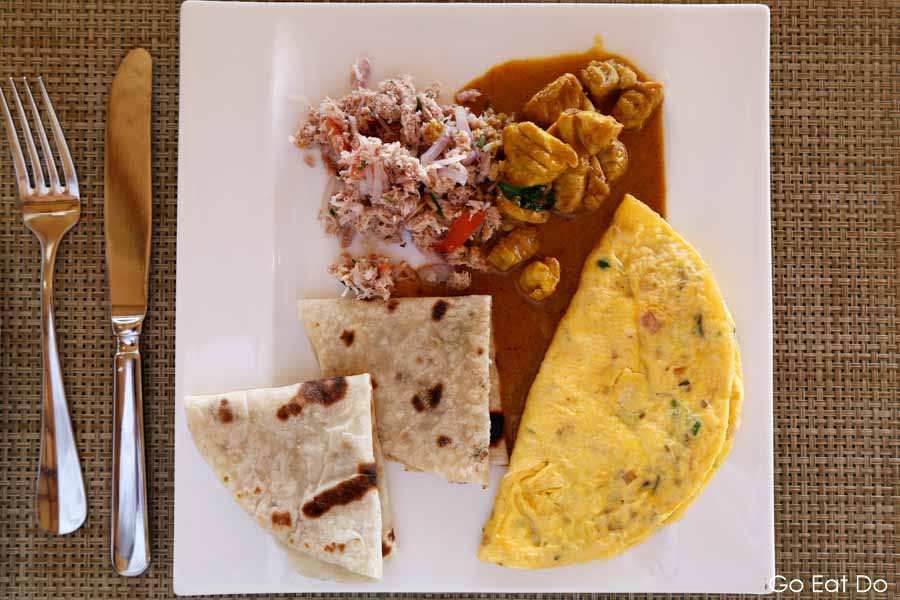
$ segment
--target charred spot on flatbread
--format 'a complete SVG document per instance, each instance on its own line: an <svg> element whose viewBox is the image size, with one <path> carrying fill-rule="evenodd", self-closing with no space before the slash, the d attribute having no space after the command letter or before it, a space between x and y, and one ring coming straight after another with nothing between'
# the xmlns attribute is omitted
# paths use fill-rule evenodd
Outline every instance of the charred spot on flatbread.
<svg viewBox="0 0 900 600"><path fill-rule="evenodd" d="M373 390L375 390L378 388L378 384L377 380L373 377L370 377L371 385Z"/></svg>
<svg viewBox="0 0 900 600"><path fill-rule="evenodd" d="M439 383L434 386L428 390L428 403L431 408L436 408L440 403L443 393L443 383Z"/></svg>
<svg viewBox="0 0 900 600"><path fill-rule="evenodd" d="M411 402L416 412L423 412L427 410L431 410L436 409L439 405L443 396L444 387L442 383L438 383L433 386L424 392L420 392L414 395Z"/></svg>
<svg viewBox="0 0 900 600"><path fill-rule="evenodd" d="M442 300L437 300L433 305L431 313L432 319L436 322L440 321L444 316L448 310L450 306L446 301Z"/></svg>
<svg viewBox="0 0 900 600"><path fill-rule="evenodd" d="M393 529L391 529L388 533L387 537L389 541L394 542L395 540L395 534Z"/></svg>
<svg viewBox="0 0 900 600"><path fill-rule="evenodd" d="M382 557L385 557L389 555L392 549L392 547L384 542L382 542Z"/></svg>
<svg viewBox="0 0 900 600"><path fill-rule="evenodd" d="M296 397L293 397L289 403L283 405L277 410L276 415L277 418L282 421L287 421L290 417L299 415L302 413L303 405L298 402Z"/></svg>
<svg viewBox="0 0 900 600"><path fill-rule="evenodd" d="M339 337L345 346L349 347L353 344L355 337L355 332L352 330L348 330L344 329L341 333Z"/></svg>
<svg viewBox="0 0 900 600"><path fill-rule="evenodd" d="M343 553L346 548L346 544L334 542L330 542L330 543L324 546L323 549L326 552L330 553L334 553L335 551Z"/></svg>
<svg viewBox="0 0 900 600"><path fill-rule="evenodd" d="M446 447L452 444L453 439L445 435L441 435L437 437L436 443L438 447Z"/></svg>
<svg viewBox="0 0 900 600"><path fill-rule="evenodd" d="M344 377L335 377L318 381L304 382L300 389L300 393L307 401L321 404L327 406L335 403L343 399L347 391L347 383Z"/></svg>
<svg viewBox="0 0 900 600"><path fill-rule="evenodd" d="M303 505L302 510L305 515L310 518L318 518L336 506L346 505L360 499L371 489L377 485L376 467L374 463L365 463L358 466L358 474L319 493L314 498Z"/></svg>
<svg viewBox="0 0 900 600"><path fill-rule="evenodd" d="M387 302L387 308L388 312L394 312L399 304L398 300L392 299Z"/></svg>
<svg viewBox="0 0 900 600"><path fill-rule="evenodd" d="M498 411L490 411L490 444L492 447L497 445L504 436L504 423L505 421L503 413Z"/></svg>
<svg viewBox="0 0 900 600"><path fill-rule="evenodd" d="M223 398L220 402L220 405L218 409L218 420L223 423L231 423L234 419L234 415L232 411L228 405L228 400Z"/></svg>
<svg viewBox="0 0 900 600"><path fill-rule="evenodd" d="M274 511L271 516L273 526L281 526L290 527L292 523L291 516L289 512L284 512Z"/></svg>

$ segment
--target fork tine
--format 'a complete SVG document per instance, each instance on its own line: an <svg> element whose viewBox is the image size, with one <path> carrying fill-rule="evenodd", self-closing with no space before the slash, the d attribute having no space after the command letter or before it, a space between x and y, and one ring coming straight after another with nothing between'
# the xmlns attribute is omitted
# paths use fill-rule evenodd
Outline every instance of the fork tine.
<svg viewBox="0 0 900 600"><path fill-rule="evenodd" d="M42 77L38 77L38 81L43 101L46 109L50 118L50 123L57 149L66 179L68 192L74 196L78 197L78 183L75 169L68 146L51 101L44 84Z"/></svg>
<svg viewBox="0 0 900 600"><path fill-rule="evenodd" d="M37 107L29 84L26 77L23 77L23 84L25 88L35 124L36 131L42 148L50 182L50 186L53 191L61 191L60 183L56 166L52 151L42 121L40 113Z"/></svg>
<svg viewBox="0 0 900 600"><path fill-rule="evenodd" d="M20 194L20 196L26 196L30 194L30 184L28 178L24 156L19 141L15 126L1 85L0 87L0 103L2 105L6 126L7 135L12 155L14 169Z"/></svg>
<svg viewBox="0 0 900 600"><path fill-rule="evenodd" d="M23 129L22 135L25 141L29 156L31 160L31 167L35 185L35 190L42 194L46 189L46 185L40 163L40 159L35 146L29 123L18 93L17 87L12 77L9 78L13 92L13 96L21 125Z"/></svg>

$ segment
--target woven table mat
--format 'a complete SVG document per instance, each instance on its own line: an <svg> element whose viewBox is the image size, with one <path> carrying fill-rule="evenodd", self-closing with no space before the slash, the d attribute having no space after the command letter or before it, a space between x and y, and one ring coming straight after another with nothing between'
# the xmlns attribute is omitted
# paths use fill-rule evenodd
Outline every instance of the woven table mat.
<svg viewBox="0 0 900 600"><path fill-rule="evenodd" d="M76 161L84 202L81 223L63 240L57 264L56 321L64 373L89 496L88 522L68 537L47 536L36 528L32 509L39 442L40 369L38 251L18 212L8 148L0 142L0 527L0 598L168 598L172 596L174 366L179 3L133 0L107 3L57 0L0 0L0 76L44 75ZM897 247L900 96L897 2L808 2L772 5L772 155L775 335L775 479L777 572L809 582L815 573L833 577L868 573L897 585L898 423ZM154 57L154 221L150 311L144 334L144 377L153 563L146 575L133 579L116 578L109 565L109 506L111 450L111 333L107 319L102 211L103 149L108 88L119 60L133 46L145 46Z"/></svg>

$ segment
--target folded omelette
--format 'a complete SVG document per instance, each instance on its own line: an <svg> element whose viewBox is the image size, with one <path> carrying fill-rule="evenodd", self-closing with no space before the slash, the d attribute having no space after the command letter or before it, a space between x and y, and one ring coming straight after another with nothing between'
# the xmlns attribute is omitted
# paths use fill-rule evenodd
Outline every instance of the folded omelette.
<svg viewBox="0 0 900 600"><path fill-rule="evenodd" d="M740 362L733 321L708 267L694 249L649 207L630 195L624 199L604 237L585 263L578 289L553 338L528 397L508 471L501 484L492 514L485 528L479 559L505 566L526 569L559 566L615 556L679 517L710 479L730 447L742 397Z"/></svg>

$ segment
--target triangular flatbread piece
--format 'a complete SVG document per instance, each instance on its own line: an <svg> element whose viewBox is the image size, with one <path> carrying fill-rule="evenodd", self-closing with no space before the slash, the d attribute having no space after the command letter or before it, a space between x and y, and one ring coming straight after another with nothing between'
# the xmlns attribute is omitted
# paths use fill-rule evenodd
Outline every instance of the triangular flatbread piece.
<svg viewBox="0 0 900 600"><path fill-rule="evenodd" d="M377 426L386 458L401 462L411 469L436 473L453 482L487 484L489 471L490 426L489 403L490 387L491 301L489 295L439 298L400 298L382 302L345 299L299 301L299 316L306 329L324 376L347 375L364 372L372 374Z"/></svg>
<svg viewBox="0 0 900 600"><path fill-rule="evenodd" d="M314 560L325 562L347 572L373 578L381 578L383 543L387 533L382 528L385 494L383 470L377 465L373 431L371 385L368 374L306 382L278 388L260 389L186 398L185 405L188 425L199 451L238 503L264 528L288 548ZM332 578L325 570L317 575L314 562L303 561L312 566L305 574Z"/></svg>

